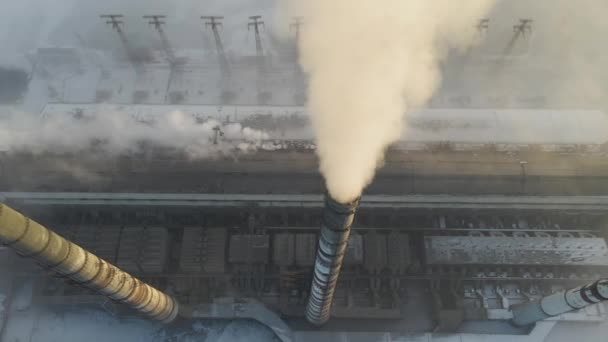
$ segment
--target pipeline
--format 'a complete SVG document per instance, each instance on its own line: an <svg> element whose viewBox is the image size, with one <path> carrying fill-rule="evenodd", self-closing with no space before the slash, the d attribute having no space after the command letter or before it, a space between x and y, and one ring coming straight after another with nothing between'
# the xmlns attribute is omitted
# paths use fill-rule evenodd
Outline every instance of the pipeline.
<svg viewBox="0 0 608 342"><path fill-rule="evenodd" d="M608 300L608 279L601 279L593 283L578 287L565 291L560 291L542 298L537 301L514 305L511 309L513 315L512 324L519 326L525 326L547 318L554 317L564 313L580 309L593 304Z"/></svg>
<svg viewBox="0 0 608 342"><path fill-rule="evenodd" d="M175 299L161 291L156 289L62 237L5 205L0 203L0 243L13 249L22 256L31 258L37 261L42 267L74 281L80 285L112 299L125 304L152 319L166 323L174 321L178 315L179 305Z"/></svg>
<svg viewBox="0 0 608 342"><path fill-rule="evenodd" d="M359 198L349 203L339 203L326 194L324 210L321 226L321 230L314 268L314 274L305 314L308 321L316 325L321 325L327 322L329 318L335 290L347 245L351 228L356 210L359 204Z"/></svg>

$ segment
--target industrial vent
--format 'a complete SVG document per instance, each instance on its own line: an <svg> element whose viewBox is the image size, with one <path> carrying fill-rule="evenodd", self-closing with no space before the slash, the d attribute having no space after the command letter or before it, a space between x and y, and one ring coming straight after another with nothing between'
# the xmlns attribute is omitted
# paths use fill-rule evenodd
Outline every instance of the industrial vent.
<svg viewBox="0 0 608 342"><path fill-rule="evenodd" d="M173 91L169 93L169 103L172 104L179 104L184 102L185 101L185 97L183 93L179 91Z"/></svg>
<svg viewBox="0 0 608 342"><path fill-rule="evenodd" d="M97 90L96 95L96 102L99 103L108 102L111 100L112 96L112 92L109 90Z"/></svg>
<svg viewBox="0 0 608 342"><path fill-rule="evenodd" d="M232 104L236 101L237 97L237 93L233 91L229 90L223 90L221 94L221 103L224 104Z"/></svg>
<svg viewBox="0 0 608 342"><path fill-rule="evenodd" d="M268 262L269 246L269 236L265 235L232 235L230 240L229 259L229 263L246 264L265 264Z"/></svg>
<svg viewBox="0 0 608 342"><path fill-rule="evenodd" d="M261 91L263 92L258 92L257 96L257 100L259 105L267 105L272 99L272 93L267 91Z"/></svg>
<svg viewBox="0 0 608 342"><path fill-rule="evenodd" d="M149 96L149 92L147 91L140 90L133 92L132 100L134 104L139 104L143 103L148 100Z"/></svg>

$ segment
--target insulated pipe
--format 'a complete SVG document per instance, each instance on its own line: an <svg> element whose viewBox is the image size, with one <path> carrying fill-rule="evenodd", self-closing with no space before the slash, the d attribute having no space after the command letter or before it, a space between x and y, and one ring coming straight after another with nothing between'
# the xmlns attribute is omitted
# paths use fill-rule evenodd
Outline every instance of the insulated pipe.
<svg viewBox="0 0 608 342"><path fill-rule="evenodd" d="M596 282L565 291L561 291L542 298L538 301L531 302L515 305L511 309L513 315L512 322L518 326L525 326L547 318L557 316L564 313L583 308L587 306L608 300L608 279L601 279Z"/></svg>
<svg viewBox="0 0 608 342"><path fill-rule="evenodd" d="M321 230L314 268L314 274L305 314L308 321L316 325L323 325L329 318L334 294L342 263L347 246L351 228L354 218L355 212L359 204L359 198L349 203L340 203L326 194L324 211L321 226Z"/></svg>
<svg viewBox="0 0 608 342"><path fill-rule="evenodd" d="M0 203L0 243L13 249L22 256L34 259L44 268L70 279L85 287L95 291L100 294L127 305L152 319L166 323L170 323L177 317L179 309L177 301L170 296L156 289L87 251L5 205Z"/></svg>

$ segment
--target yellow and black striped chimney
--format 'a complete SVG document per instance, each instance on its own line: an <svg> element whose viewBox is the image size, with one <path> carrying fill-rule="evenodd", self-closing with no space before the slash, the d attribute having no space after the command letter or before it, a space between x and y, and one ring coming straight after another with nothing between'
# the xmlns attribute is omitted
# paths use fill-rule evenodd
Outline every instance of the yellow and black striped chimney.
<svg viewBox="0 0 608 342"><path fill-rule="evenodd" d="M21 256L34 259L43 267L62 276L70 279L85 287L114 300L125 304L152 319L166 323L174 321L178 315L179 305L174 298L134 277L55 233L7 206L0 203L0 243L13 249Z"/></svg>

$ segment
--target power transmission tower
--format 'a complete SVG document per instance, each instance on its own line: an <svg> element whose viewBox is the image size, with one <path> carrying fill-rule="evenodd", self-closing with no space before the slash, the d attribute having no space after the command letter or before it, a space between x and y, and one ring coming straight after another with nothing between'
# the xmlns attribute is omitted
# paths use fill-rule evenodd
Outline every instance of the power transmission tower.
<svg viewBox="0 0 608 342"><path fill-rule="evenodd" d="M106 19L106 24L111 25L113 29L117 31L119 34L123 34L122 27L120 27L124 24L123 20L124 16L119 14L103 14L105 15L100 15L100 18L105 19Z"/></svg>
<svg viewBox="0 0 608 342"><path fill-rule="evenodd" d="M167 57L168 61L170 65L170 70L165 92L165 102L168 102L169 94L176 67L176 58L167 36L163 28L166 23L166 15L144 15L143 18L148 20L148 24L154 27L159 34L161 41L162 47Z"/></svg>
<svg viewBox="0 0 608 342"><path fill-rule="evenodd" d="M100 18L104 19L107 25L111 26L114 31L116 31L127 54L127 56L132 65L138 70L138 61L133 50L130 46L122 27L124 24L123 15L119 14L105 14L100 16Z"/></svg>
<svg viewBox="0 0 608 342"><path fill-rule="evenodd" d="M249 16L248 30L251 30L252 26L254 28L256 44L256 52L258 68L258 92L257 96L258 100L258 104L265 105L269 102L271 97L271 93L265 89L267 85L266 65L262 43L260 33L260 28L264 28L264 23L261 19L261 15Z"/></svg>
<svg viewBox="0 0 608 342"><path fill-rule="evenodd" d="M302 25L304 24L303 17L294 17L291 24L290 25L290 30L293 30L295 33L295 49L296 65L299 54L300 31Z"/></svg>
<svg viewBox="0 0 608 342"><path fill-rule="evenodd" d="M532 25L533 19L520 19L518 24L513 26L514 35L508 43L503 53L503 56L511 55L516 45L516 43L520 37L525 38L532 33ZM525 40L525 42L529 43L529 40ZM529 45L528 48L529 50Z"/></svg>
<svg viewBox="0 0 608 342"><path fill-rule="evenodd" d="M300 40L300 33L301 28L304 23L303 17L297 17L293 18L289 28L294 31L295 35L295 59L294 61L295 65L293 82L295 93L293 94L294 102L299 105L304 104L306 99L304 88L304 76L302 70L298 61L300 52L299 46Z"/></svg>
<svg viewBox="0 0 608 342"><path fill-rule="evenodd" d="M225 78L230 78L230 70L229 65L224 49L223 44L220 37L218 28L223 26L220 21L225 17L222 16L201 16L201 20L205 20L205 27L209 27L212 31L214 36L215 43L218 56L222 73Z"/></svg>
<svg viewBox="0 0 608 342"><path fill-rule="evenodd" d="M476 28L479 34L482 35L486 33L488 31L489 27L489 23L490 19L486 18L483 18L482 20L481 18L476 26Z"/></svg>
<svg viewBox="0 0 608 342"><path fill-rule="evenodd" d="M513 26L514 32L518 35L522 35L531 34L532 30L532 26L533 20L531 19L520 19L519 24Z"/></svg>
<svg viewBox="0 0 608 342"><path fill-rule="evenodd" d="M294 17L291 24L290 25L290 29L294 30L295 34L295 39L296 45L299 43L300 39L300 29L303 24L304 24L303 17L297 16L299 17Z"/></svg>
<svg viewBox="0 0 608 342"><path fill-rule="evenodd" d="M124 19L123 21L124 16L119 14L106 14L104 15L100 15L100 19L101 18L106 20L106 24L111 26L112 29L116 31L123 45L130 55L131 50L127 39L122 28L124 24Z"/></svg>
<svg viewBox="0 0 608 342"><path fill-rule="evenodd" d="M176 61L175 55L172 49L167 36L163 28L166 23L166 15L144 15L143 18L148 20L148 24L154 27L159 34L161 41L162 46L167 56L169 63L173 65Z"/></svg>
<svg viewBox="0 0 608 342"><path fill-rule="evenodd" d="M248 31L253 27L254 28L256 45L256 55L258 59L258 64L260 71L264 71L264 53L260 33L260 28L265 27L260 15L254 16L249 16L250 21L248 24Z"/></svg>

